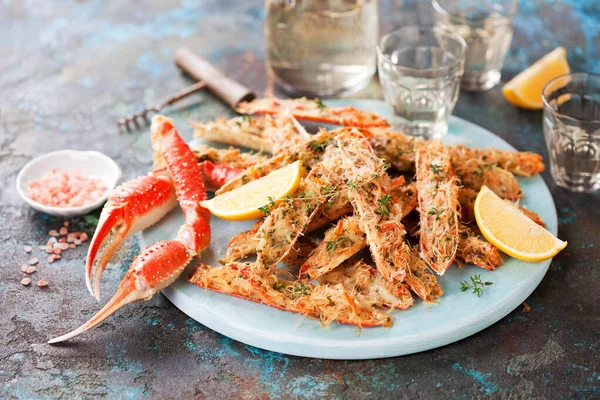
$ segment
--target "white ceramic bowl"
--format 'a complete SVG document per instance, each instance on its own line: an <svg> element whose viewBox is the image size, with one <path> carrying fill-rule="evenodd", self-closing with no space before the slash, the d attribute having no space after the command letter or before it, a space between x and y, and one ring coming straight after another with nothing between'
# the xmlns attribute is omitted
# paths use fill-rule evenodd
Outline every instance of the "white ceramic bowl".
<svg viewBox="0 0 600 400"><path fill-rule="evenodd" d="M116 185L123 172L111 158L99 152L95 151L62 150L49 153L34 159L29 162L22 168L17 177L16 185L19 195L34 209L51 215L65 217L72 217L86 214L102 205L107 200L108 194ZM77 172L101 180L108 189L103 197L92 203L76 207L55 207L42 204L29 198L29 191L28 182L37 181L53 169L57 169L72 173Z"/></svg>

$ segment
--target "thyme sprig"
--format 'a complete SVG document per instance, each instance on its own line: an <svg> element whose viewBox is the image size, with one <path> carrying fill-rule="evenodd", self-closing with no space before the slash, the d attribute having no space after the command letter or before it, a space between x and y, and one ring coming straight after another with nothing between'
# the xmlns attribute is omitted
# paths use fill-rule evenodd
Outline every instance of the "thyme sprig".
<svg viewBox="0 0 600 400"><path fill-rule="evenodd" d="M391 207L391 202L393 198L390 194L386 194L377 200L378 206L374 213L376 213L384 217L390 215Z"/></svg>
<svg viewBox="0 0 600 400"><path fill-rule="evenodd" d="M473 287L472 293L477 294L478 298L482 296L484 286L489 286L493 284L493 282L483 282L479 273L470 277L471 282L465 281L467 280L461 282L461 291L464 292Z"/></svg>
<svg viewBox="0 0 600 400"><path fill-rule="evenodd" d="M266 215L270 215L271 214L271 210L275 205L275 201L272 196L268 196L268 203L264 206L258 208L259 211Z"/></svg>

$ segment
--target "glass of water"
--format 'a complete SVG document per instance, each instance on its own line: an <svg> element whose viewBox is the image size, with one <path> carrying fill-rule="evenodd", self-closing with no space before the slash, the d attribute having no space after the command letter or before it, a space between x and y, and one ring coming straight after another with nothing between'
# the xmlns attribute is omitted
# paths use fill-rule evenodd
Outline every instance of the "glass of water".
<svg viewBox="0 0 600 400"><path fill-rule="evenodd" d="M501 78L501 71L505 56L510 46L513 32L513 19L518 7L518 0L432 0L432 4L435 11L437 21L463 37L468 45L465 60L465 69L461 84L461 88L468 91L482 91L490 89L499 83Z"/></svg>
<svg viewBox="0 0 600 400"><path fill-rule="evenodd" d="M384 36L377 49L378 55L379 78L386 101L391 105L395 113L393 124L408 134L430 138L438 138L447 134L449 117L456 103L459 92L459 82L462 75L466 44L459 35L439 26L420 26L415 25L403 27Z"/></svg>
<svg viewBox="0 0 600 400"><path fill-rule="evenodd" d="M324 97L342 95L358 91L368 84L376 70L376 58L375 49L379 36L377 0L266 0L265 5L266 10L265 29L267 51L266 62L268 73L279 87L291 94Z"/></svg>
<svg viewBox="0 0 600 400"><path fill-rule="evenodd" d="M551 174L558 185L575 192L587 192L594 191L600 188L600 75L581 73L574 73L561 76L554 79L545 86L542 95L544 107L544 130L545 138L550 157Z"/></svg>

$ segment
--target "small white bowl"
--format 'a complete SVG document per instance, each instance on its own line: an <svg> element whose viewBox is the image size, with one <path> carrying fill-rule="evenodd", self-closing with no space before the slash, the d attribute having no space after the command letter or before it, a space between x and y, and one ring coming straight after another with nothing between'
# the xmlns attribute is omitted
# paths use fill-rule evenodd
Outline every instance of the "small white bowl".
<svg viewBox="0 0 600 400"><path fill-rule="evenodd" d="M107 200L109 192L114 189L123 172L111 158L99 152L95 151L62 150L49 153L34 159L29 162L22 168L17 177L16 186L19 195L34 209L51 215L63 217L72 217L86 214L102 205ZM71 173L75 172L101 180L108 189L103 197L92 203L76 207L55 207L42 204L29 198L28 182L39 180L52 169L56 169Z"/></svg>

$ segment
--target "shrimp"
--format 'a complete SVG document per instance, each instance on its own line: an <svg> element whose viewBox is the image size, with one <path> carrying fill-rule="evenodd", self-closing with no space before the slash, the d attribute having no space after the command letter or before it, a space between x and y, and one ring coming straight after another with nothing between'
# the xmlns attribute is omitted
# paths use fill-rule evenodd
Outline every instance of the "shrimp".
<svg viewBox="0 0 600 400"><path fill-rule="evenodd" d="M456 255L458 244L458 222L460 214L458 202L458 182L453 170L449 154L441 142L437 141L426 147L420 147L417 152L416 160L417 180L420 220L420 256L441 276L452 263Z"/></svg>
<svg viewBox="0 0 600 400"><path fill-rule="evenodd" d="M242 114L284 114L289 113L298 119L351 127L385 127L389 126L389 122L384 118L372 112L358 110L351 106L338 108L334 107L328 107L319 100L310 100L306 98L290 99L263 98L254 100L250 102L243 102L238 106L237 111Z"/></svg>
<svg viewBox="0 0 600 400"><path fill-rule="evenodd" d="M470 149L463 145L459 145L449 148L449 152L454 160L476 159L483 163L495 165L507 171L517 175L528 177L536 175L544 171L545 167L541 155L531 152L516 152L491 148L487 149Z"/></svg>
<svg viewBox="0 0 600 400"><path fill-rule="evenodd" d="M318 280L320 284L327 284L331 285L341 283L346 290L356 294L356 298L369 305L392 309L406 309L413 305L414 300L407 285L403 283L389 282L382 277L377 271L362 260L357 261L347 261L335 269L320 277Z"/></svg>
<svg viewBox="0 0 600 400"><path fill-rule="evenodd" d="M257 302L283 310L302 314L320 321L322 325L326 327L332 322L354 325L359 327L390 326L392 321L391 317L384 312L357 300L353 295L340 284L334 285L313 285L308 283L294 282L279 279L274 273L263 276L255 274L255 268L249 263L231 263L221 267L211 267L205 264L198 265L192 276L188 280L197 286Z"/></svg>

